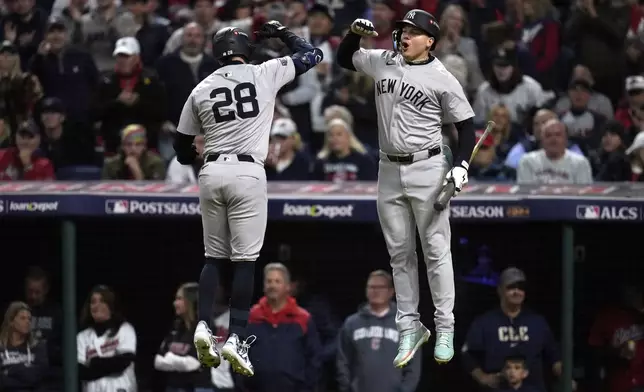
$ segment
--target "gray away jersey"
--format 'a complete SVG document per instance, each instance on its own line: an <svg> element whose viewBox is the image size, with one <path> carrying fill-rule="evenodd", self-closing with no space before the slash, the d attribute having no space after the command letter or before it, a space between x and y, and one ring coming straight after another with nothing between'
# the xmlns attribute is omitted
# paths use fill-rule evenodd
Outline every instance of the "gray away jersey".
<svg viewBox="0 0 644 392"><path fill-rule="evenodd" d="M228 65L218 69L196 86L184 105L177 128L178 132L188 135L198 135L203 131L205 140L204 155L216 153L229 154L247 154L263 164L268 152L269 136L274 114L276 96L281 87L295 79L295 67L290 57L283 57L265 62L259 65L243 64Z"/></svg>
<svg viewBox="0 0 644 392"><path fill-rule="evenodd" d="M474 117L474 113L459 82L437 58L425 65L408 65L401 56L391 51L358 49L353 55L353 63L356 69L373 78L375 83L375 98L377 107L380 149L385 153L400 154L407 154L441 145L442 140L441 128L443 123L455 123Z"/></svg>

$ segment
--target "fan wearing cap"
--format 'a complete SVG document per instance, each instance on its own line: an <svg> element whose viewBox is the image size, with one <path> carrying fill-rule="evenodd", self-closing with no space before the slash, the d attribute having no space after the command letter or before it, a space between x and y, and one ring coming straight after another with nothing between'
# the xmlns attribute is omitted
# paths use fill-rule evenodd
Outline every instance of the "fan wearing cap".
<svg viewBox="0 0 644 392"><path fill-rule="evenodd" d="M517 181L521 184L589 184L593 182L591 166L588 160L585 156L571 152L567 149L568 139L566 126L560 121L556 119L552 119L544 123L541 129L541 148L526 154L520 159L517 170Z"/></svg>
<svg viewBox="0 0 644 392"><path fill-rule="evenodd" d="M96 150L96 140L95 133L84 125L67 120L65 107L62 101L56 97L48 97L43 100L40 106L40 119L43 126L43 135L40 147L53 164L56 170L69 166L82 165L102 165L102 156Z"/></svg>
<svg viewBox="0 0 644 392"><path fill-rule="evenodd" d="M43 87L44 92L49 96L55 96L60 98L65 106L67 113L67 117L70 121L90 123L91 119L92 102L100 76L94 60L90 54L84 50L71 45L69 41L70 37L65 22L59 18L50 20L46 30L45 38L39 45L37 54L32 58L29 68L32 73L37 76Z"/></svg>
<svg viewBox="0 0 644 392"><path fill-rule="evenodd" d="M615 119L621 123L625 128L625 137L624 141L626 145L630 145L633 141L635 137L640 131L644 129L644 76L638 75L627 77L625 81L625 89L627 97L625 105L618 108L615 113Z"/></svg>
<svg viewBox="0 0 644 392"><path fill-rule="evenodd" d="M582 80L587 82L591 88L591 95L588 104L588 109L592 110L602 115L607 119L614 119L615 111L611 102L605 95L593 89L594 79L588 67L581 65L577 65L573 68L571 80ZM571 106L570 98L566 95L562 95L556 103L554 110L558 113L567 112Z"/></svg>
<svg viewBox="0 0 644 392"><path fill-rule="evenodd" d="M525 307L524 303L526 295L526 277L523 271L513 266L504 270L499 277L497 291L500 301L500 306L477 317L470 326L461 352L463 364L466 370L482 387L494 389L505 386L501 374L504 367L506 358L512 355L520 354L525 358L525 362L530 371L523 384L545 391L544 364L548 365L555 376L561 377L562 366L558 347L548 324L543 316Z"/></svg>
<svg viewBox="0 0 644 392"><path fill-rule="evenodd" d="M567 111L559 114L561 120L567 127L570 139L580 146L585 153L599 146L602 134L602 128L607 119L604 116L594 111L589 108L589 103L592 93L591 85L586 80L580 79L573 79L568 86L568 94L571 104L571 108Z"/></svg>
<svg viewBox="0 0 644 392"><path fill-rule="evenodd" d="M265 163L267 178L268 181L305 181L309 180L311 164L309 157L303 151L304 147L294 121L289 118L279 118L274 121L270 135L269 153Z"/></svg>
<svg viewBox="0 0 644 392"><path fill-rule="evenodd" d="M0 181L22 180L23 181L34 181L55 180L54 167L51 161L42 155L39 149L41 140L39 127L32 121L30 120L20 124L17 130L15 140L15 146L0 150Z"/></svg>
<svg viewBox="0 0 644 392"><path fill-rule="evenodd" d="M176 155L170 162L166 175L166 182L177 184L197 184L198 173L203 165L203 153L205 141L203 135L197 135L194 139L195 150L198 156L197 157L192 164L182 164L178 161Z"/></svg>
<svg viewBox="0 0 644 392"><path fill-rule="evenodd" d="M496 152L496 145L494 135L490 132L482 143L481 146L470 165L469 173L474 178L480 181L499 181L497 182L513 181L516 177L516 173L514 169L504 165L503 161L498 158ZM476 136L477 144L484 132L483 130L476 130Z"/></svg>
<svg viewBox="0 0 644 392"><path fill-rule="evenodd" d="M142 125L136 124L131 124L122 129L121 136L121 141L120 152L115 156L107 158L103 167L102 178L106 180L134 180L138 181L147 180L162 180L165 176L165 165L161 157L157 154L147 149L146 130Z"/></svg>
<svg viewBox="0 0 644 392"><path fill-rule="evenodd" d="M533 107L540 107L550 98L543 90L541 85L533 78L523 74L518 65L517 50L498 49L492 53L492 71L487 80L479 86L473 106L476 116L476 123L484 123L486 115L494 105L501 104L505 105L510 111L512 122L519 123L525 120L526 111Z"/></svg>
<svg viewBox="0 0 644 392"><path fill-rule="evenodd" d="M625 151L626 147L623 141L625 131L623 126L618 122L614 120L610 120L604 126L602 130L601 145L596 149L591 151L588 158L591 164L596 181L605 182L619 182L631 180L631 165Z"/></svg>
<svg viewBox="0 0 644 392"><path fill-rule="evenodd" d="M141 124L147 132L146 138L149 147L154 149L158 147L159 133L160 127L166 118L167 95L163 86L159 81L155 73L142 67L140 60L140 46L136 38L130 37L125 37L117 40L114 55L116 62L116 69L104 77L99 85L98 100L96 119L101 123L100 132L105 144L105 151L110 155L117 151L120 141L120 132L126 126L132 124Z"/></svg>

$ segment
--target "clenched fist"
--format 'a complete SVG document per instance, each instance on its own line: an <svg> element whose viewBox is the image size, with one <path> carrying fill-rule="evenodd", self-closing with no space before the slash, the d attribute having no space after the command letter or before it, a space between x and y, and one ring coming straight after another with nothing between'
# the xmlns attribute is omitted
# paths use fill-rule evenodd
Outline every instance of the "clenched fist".
<svg viewBox="0 0 644 392"><path fill-rule="evenodd" d="M372 22L366 19L357 19L350 25L350 31L363 37L377 37L378 35Z"/></svg>
<svg viewBox="0 0 644 392"><path fill-rule="evenodd" d="M261 39L270 38L274 37L279 38L284 31L286 31L286 27L279 22L274 20L263 24L259 31L255 32L256 36Z"/></svg>

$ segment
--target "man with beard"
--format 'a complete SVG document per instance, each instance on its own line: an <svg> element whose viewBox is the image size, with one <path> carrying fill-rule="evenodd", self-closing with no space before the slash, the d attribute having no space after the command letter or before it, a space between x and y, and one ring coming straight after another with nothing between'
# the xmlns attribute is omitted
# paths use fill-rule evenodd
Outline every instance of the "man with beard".
<svg viewBox="0 0 644 392"><path fill-rule="evenodd" d="M191 22L184 27L182 37L182 44L179 50L162 57L157 64L156 68L160 79L165 85L168 98L168 120L177 125L183 105L194 88L217 68L217 63L213 57L204 53L205 36L203 28L197 22Z"/></svg>
<svg viewBox="0 0 644 392"><path fill-rule="evenodd" d="M549 364L554 374L559 377L562 371L562 365L558 348L551 331L543 316L523 306L526 290L526 278L524 272L517 268L511 266L501 273L497 290L500 300L500 307L489 311L475 319L471 325L462 349L463 363L467 371L484 390L499 388L503 383L501 374L508 356L520 354L525 357L525 362L530 371L523 383L545 390L543 362Z"/></svg>

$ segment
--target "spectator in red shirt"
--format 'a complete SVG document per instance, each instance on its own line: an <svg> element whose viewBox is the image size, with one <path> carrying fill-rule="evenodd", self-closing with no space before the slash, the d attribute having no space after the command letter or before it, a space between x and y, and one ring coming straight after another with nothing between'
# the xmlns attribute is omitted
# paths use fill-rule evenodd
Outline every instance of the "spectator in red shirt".
<svg viewBox="0 0 644 392"><path fill-rule="evenodd" d="M33 121L22 123L16 134L16 146L0 150L0 181L20 180L31 181L54 180L55 178L53 165L50 160L44 157L38 149L41 141L40 132L37 126Z"/></svg>
<svg viewBox="0 0 644 392"><path fill-rule="evenodd" d="M590 375L598 377L602 369L607 374L602 380L594 380L589 384L597 390L606 390L612 392L631 392L644 390L644 340L642 340L644 319L644 299L641 284L629 282L622 286L622 293L621 304L606 309L599 313L591 329L588 343L594 351L594 368Z"/></svg>
<svg viewBox="0 0 644 392"><path fill-rule="evenodd" d="M560 38L560 24L550 16L554 7L549 0L530 0L523 2L523 15L524 19L521 31L521 43L526 46L536 60L536 79L547 90L553 88L556 81L556 63L559 56Z"/></svg>

